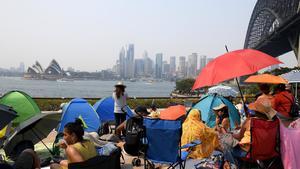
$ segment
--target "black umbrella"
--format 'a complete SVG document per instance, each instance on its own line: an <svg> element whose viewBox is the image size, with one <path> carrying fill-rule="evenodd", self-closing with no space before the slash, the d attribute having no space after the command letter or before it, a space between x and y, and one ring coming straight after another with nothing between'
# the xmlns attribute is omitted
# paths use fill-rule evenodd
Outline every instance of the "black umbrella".
<svg viewBox="0 0 300 169"><path fill-rule="evenodd" d="M56 128L60 121L61 116L61 112L48 112L46 113L41 113L27 120L22 123L17 127L14 130L8 137L8 138L4 144L4 149L7 155L11 155L11 154L14 150L15 146L16 146L20 143L26 141L30 142L30 144L34 145L43 139L47 137L50 132L55 128Z"/></svg>
<svg viewBox="0 0 300 169"><path fill-rule="evenodd" d="M17 117L17 113L10 107L5 105L0 104L0 130L4 128L7 125L15 118Z"/></svg>

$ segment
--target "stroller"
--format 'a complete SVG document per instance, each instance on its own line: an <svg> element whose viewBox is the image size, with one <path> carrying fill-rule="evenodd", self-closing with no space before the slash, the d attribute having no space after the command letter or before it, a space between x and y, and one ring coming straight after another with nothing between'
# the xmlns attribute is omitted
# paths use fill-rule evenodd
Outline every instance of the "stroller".
<svg viewBox="0 0 300 169"><path fill-rule="evenodd" d="M132 165L135 166L140 166L141 164L141 160L138 158L145 153L145 148L143 142L143 138L145 138L145 128L143 125L143 116L137 113L138 112L140 112L147 111L145 107L138 106L135 110L138 116L135 116L128 119L126 123L125 134L125 138L124 151L128 154L134 156L138 156L138 157L133 159L132 161Z"/></svg>

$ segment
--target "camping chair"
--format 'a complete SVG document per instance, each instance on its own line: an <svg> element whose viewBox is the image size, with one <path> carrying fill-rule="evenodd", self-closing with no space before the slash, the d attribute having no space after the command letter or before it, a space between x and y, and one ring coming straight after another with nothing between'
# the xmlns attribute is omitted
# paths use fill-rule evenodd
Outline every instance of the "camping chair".
<svg viewBox="0 0 300 169"><path fill-rule="evenodd" d="M275 168L280 168L278 165L280 165L280 158L278 151L276 149L278 145L279 135L279 120L277 119L272 121L268 121L263 119L255 118L251 118L251 126L250 130L251 134L251 141L250 150L247 155L246 158L241 159L243 160L251 163L255 163L257 164L259 168L271 168L276 165L278 166Z"/></svg>
<svg viewBox="0 0 300 169"><path fill-rule="evenodd" d="M101 168L106 169L119 169L121 168L120 163L121 150L119 147L117 150L113 152L110 156L97 155L97 156L90 159L86 161L77 163L71 163L68 165L68 169L97 169Z"/></svg>
<svg viewBox="0 0 300 169"><path fill-rule="evenodd" d="M189 154L189 151L181 151L181 149L188 149L197 145L200 144L200 141L196 141L190 144L185 145L180 148L180 144L182 129L182 125L180 120L172 121L168 120L152 119L144 118L144 125L146 129L146 150L144 158L144 165L145 169L150 168L155 168L154 163L166 164L170 165L169 168L175 168L178 164L180 168L185 168L185 162Z"/></svg>

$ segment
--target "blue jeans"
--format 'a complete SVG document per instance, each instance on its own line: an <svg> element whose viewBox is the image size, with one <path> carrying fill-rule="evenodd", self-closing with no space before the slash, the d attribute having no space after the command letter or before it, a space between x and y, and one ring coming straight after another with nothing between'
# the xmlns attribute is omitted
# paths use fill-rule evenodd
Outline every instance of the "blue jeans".
<svg viewBox="0 0 300 169"><path fill-rule="evenodd" d="M241 149L239 145L236 146L232 148L229 148L225 150L224 151L224 156L225 160L229 161L231 163L236 164L239 168L240 164L239 158L241 158L246 157L247 153L247 152L242 149Z"/></svg>

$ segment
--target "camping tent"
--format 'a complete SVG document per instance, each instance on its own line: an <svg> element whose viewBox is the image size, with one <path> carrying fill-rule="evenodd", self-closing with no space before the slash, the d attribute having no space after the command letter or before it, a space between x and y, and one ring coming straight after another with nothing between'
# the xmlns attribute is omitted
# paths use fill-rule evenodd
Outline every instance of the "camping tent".
<svg viewBox="0 0 300 169"><path fill-rule="evenodd" d="M99 117L102 122L113 121L114 121L115 117L114 116L114 99L111 97L108 97L104 98L95 103L94 106L93 106L99 116ZM126 107L127 117L131 117L133 116L133 112L131 110L127 105Z"/></svg>
<svg viewBox="0 0 300 169"><path fill-rule="evenodd" d="M98 130L100 126L100 122L99 117L94 109L86 100L80 98L76 98L72 100L71 100L68 104L64 106L61 119L61 123L59 124L58 131L59 133L64 131L63 130L65 125L70 122L74 122L76 118L80 118L83 122L85 127L85 131L90 132L98 132Z"/></svg>
<svg viewBox="0 0 300 169"><path fill-rule="evenodd" d="M12 107L17 113L18 117L14 119L13 123L16 126L21 123L34 116L37 114L41 113L41 112L38 106L35 102L29 95L24 92L20 91L11 91L7 93L0 99L0 104L3 104Z"/></svg>
<svg viewBox="0 0 300 169"><path fill-rule="evenodd" d="M194 106L192 107L201 111L201 116L202 120L206 122L206 123L209 127L213 127L215 126L215 122L216 116L212 108L217 106L223 103L228 107L228 110L230 122L230 126L231 128L235 128L236 127L235 124L240 124L240 116L237 109L235 107L230 101L223 97L215 94L211 95L210 94L202 96L198 103Z"/></svg>

